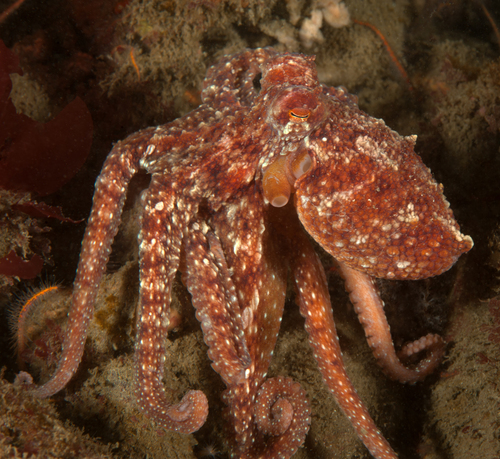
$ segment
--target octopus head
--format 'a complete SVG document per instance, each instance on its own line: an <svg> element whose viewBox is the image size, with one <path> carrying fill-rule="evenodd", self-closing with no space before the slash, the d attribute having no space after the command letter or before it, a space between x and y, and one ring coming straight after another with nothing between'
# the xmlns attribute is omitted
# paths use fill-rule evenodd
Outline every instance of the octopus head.
<svg viewBox="0 0 500 459"><path fill-rule="evenodd" d="M286 205L293 195L293 201L300 220L307 231L327 252L349 266L376 277L395 279L419 279L437 275L449 269L461 254L471 249L473 245L472 239L462 234L439 184L434 180L430 171L414 151L416 136L402 137L387 127L383 121L371 117L359 110L354 100L341 89L318 87L288 86L277 94L268 111L268 122L277 134L280 153L275 161L264 170L262 185L265 200L273 206L280 207Z"/></svg>

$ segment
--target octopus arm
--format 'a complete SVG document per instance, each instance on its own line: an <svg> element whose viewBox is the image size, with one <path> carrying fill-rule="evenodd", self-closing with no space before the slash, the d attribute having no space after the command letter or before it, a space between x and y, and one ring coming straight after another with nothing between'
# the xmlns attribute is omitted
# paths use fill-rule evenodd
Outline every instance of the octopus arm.
<svg viewBox="0 0 500 459"><path fill-rule="evenodd" d="M202 326L205 341L209 348L208 354L213 363L212 366L228 386L242 382L245 376L245 371L250 366L251 360L244 334L240 308L235 287L230 275L220 242L216 235L203 223L196 221L190 225L185 246L185 269L183 273L183 281L188 289L192 296L192 303L196 310L196 315Z"/></svg>
<svg viewBox="0 0 500 459"><path fill-rule="evenodd" d="M272 48L265 48L254 50L246 50L236 55L223 57L218 63L214 65L208 70L204 83L204 88L201 95L203 102L219 109L230 107L233 112L235 107L245 106L249 106L253 104L256 96L255 79L262 71L263 63L277 54ZM230 91L221 92L220 87L230 87Z"/></svg>
<svg viewBox="0 0 500 459"><path fill-rule="evenodd" d="M162 382L165 358L163 348L167 333L172 283L180 263L182 236L195 210L195 206L178 196L169 184L160 181L157 175L153 175L149 189L143 197L143 210L141 230L139 237L140 279L139 306L136 337L135 360L138 405L146 415L168 430L184 433L191 433L199 429L204 423L208 414L208 402L203 392L194 390L188 392L178 404L171 404L167 399L164 386Z"/></svg>
<svg viewBox="0 0 500 459"><path fill-rule="evenodd" d="M228 388L224 398L229 407L229 413L235 425L235 444L240 458L275 457L290 458L304 441L310 423L310 409L306 394L299 384L288 378L278 377L264 380L263 375L255 372L257 357L251 358L248 349L244 325L249 326L251 317L242 318L236 287L233 282L220 240L206 224L195 222L190 226L185 248L185 270L183 278L193 298L193 304L197 311L197 317L201 322L213 367L222 377ZM259 328L262 337L266 335L266 328Z"/></svg>
<svg viewBox="0 0 500 459"><path fill-rule="evenodd" d="M415 368L409 368L402 364L395 351L388 323L383 308L383 304L381 300L371 277L347 266L346 264L339 262L341 273L345 280L345 285L360 321L363 325L368 342L373 351L375 357L385 373L391 378L404 383L414 383L421 380L434 371L440 363L444 353L445 343L439 335L429 334L405 346L399 355L406 358L423 351L427 351L427 356L419 362Z"/></svg>
<svg viewBox="0 0 500 459"><path fill-rule="evenodd" d="M54 374L48 382L34 390L35 394L43 398L48 397L62 390L75 373L82 358L87 334L88 325L93 315L97 290L109 257L112 242L118 230L122 211L126 196L126 191L129 181L139 168L139 162L144 154L145 139L150 137L152 129L147 129L131 136L123 142L118 142L108 157L96 182L92 208L83 242L74 288L71 308L69 312L61 359Z"/></svg>
<svg viewBox="0 0 500 459"><path fill-rule="evenodd" d="M277 252L278 244L269 228L260 193L251 185L243 195L228 202L212 212L206 224L194 224L188 233L186 245L186 280L204 330L214 368L221 374L227 386L223 399L228 407L227 414L232 430L233 448L238 458L290 458L304 441L310 425L310 409L306 394L299 384L288 378L277 377L265 380L279 329L286 295L286 264ZM248 349L248 358L244 358L243 349Z"/></svg>
<svg viewBox="0 0 500 459"><path fill-rule="evenodd" d="M289 378L279 376L266 380L259 389L256 399L254 411L255 421L259 433L267 437L267 441L262 443L263 447L258 446L253 449L251 454L244 456L250 458L280 458L287 459L294 455L298 449L302 445L309 430L311 411L305 390L296 382Z"/></svg>
<svg viewBox="0 0 500 459"><path fill-rule="evenodd" d="M297 223L292 227L288 227L288 234L293 234L290 246L292 274L297 292L297 300L301 313L305 319L305 328L309 335L309 342L313 351L324 380L341 408L352 424L359 437L373 456L378 459L395 459L397 456L387 441L379 431L353 386L346 372L334 322L326 278L322 264L304 233L300 229Z"/></svg>

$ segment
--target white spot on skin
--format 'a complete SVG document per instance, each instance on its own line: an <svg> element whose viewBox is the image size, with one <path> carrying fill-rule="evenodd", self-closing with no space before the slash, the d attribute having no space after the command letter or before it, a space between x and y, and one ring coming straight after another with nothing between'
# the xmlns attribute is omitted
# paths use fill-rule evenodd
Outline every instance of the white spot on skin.
<svg viewBox="0 0 500 459"><path fill-rule="evenodd" d="M411 263L410 261L398 261L397 264L396 264L399 269L404 269L408 267Z"/></svg>

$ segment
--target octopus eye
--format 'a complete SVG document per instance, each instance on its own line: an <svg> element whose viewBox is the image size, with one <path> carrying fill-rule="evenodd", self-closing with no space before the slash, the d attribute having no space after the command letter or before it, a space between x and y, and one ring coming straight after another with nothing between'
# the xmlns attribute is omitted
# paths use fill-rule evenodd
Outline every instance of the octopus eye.
<svg viewBox="0 0 500 459"><path fill-rule="evenodd" d="M303 108L295 108L290 110L289 111L289 119L292 121L302 123L300 122L305 122L309 117L311 113L310 110Z"/></svg>

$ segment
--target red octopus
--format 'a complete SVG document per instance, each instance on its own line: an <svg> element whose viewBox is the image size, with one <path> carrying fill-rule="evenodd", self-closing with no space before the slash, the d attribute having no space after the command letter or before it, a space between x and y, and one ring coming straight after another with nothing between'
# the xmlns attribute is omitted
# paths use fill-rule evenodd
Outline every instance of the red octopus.
<svg viewBox="0 0 500 459"><path fill-rule="evenodd" d="M140 168L151 174L151 183L142 198L143 210L140 235L140 292L135 355L137 401L145 414L165 429L186 433L194 432L204 424L208 411L207 399L201 391L189 391L178 405L169 402L162 384L171 289L176 271L181 271L203 330L212 365L228 386L223 395L232 432L232 445L234 457L289 458L301 446L310 427L310 410L304 389L287 377L265 379L281 323L289 271L295 284L297 300L322 377L365 445L376 459L397 457L372 420L346 374L336 333L324 269L307 236L308 232L338 263L376 359L391 377L410 383L421 379L438 365L445 345L439 336L429 335L403 348L403 358L424 350L426 354L417 366L406 367L396 355L385 315L372 278L419 279L437 275L449 269L461 254L472 248L472 238L462 235L439 185L414 151L415 136L403 137L358 109L354 97L341 90L319 84L313 56L279 53L269 48L244 51L222 59L207 72L199 108L168 124L139 131L114 146L96 183L93 206L83 243L61 361L53 377L35 392L45 398L63 389L75 372L81 359L97 292L118 227L129 181Z"/></svg>

